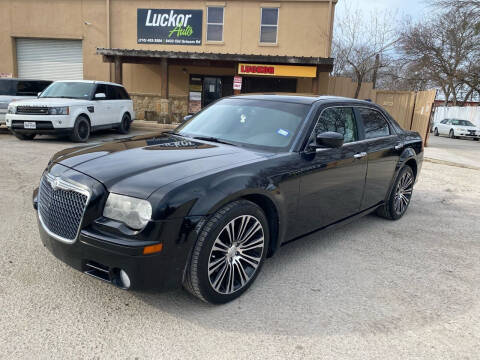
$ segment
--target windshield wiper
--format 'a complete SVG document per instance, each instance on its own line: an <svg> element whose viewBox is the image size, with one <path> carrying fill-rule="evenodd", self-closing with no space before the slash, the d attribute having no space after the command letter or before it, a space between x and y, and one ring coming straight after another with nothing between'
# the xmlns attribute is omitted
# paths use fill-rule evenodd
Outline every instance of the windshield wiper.
<svg viewBox="0 0 480 360"><path fill-rule="evenodd" d="M203 136L195 136L191 138L198 140L202 140L206 141L213 142L230 145L237 146L237 145L226 141L215 137Z"/></svg>

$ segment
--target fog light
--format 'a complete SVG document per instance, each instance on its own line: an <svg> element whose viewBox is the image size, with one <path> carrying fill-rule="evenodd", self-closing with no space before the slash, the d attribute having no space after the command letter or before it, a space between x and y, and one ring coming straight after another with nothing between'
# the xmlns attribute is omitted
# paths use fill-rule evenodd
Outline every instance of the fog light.
<svg viewBox="0 0 480 360"><path fill-rule="evenodd" d="M127 289L129 288L131 284L130 279L128 275L124 270L120 270L120 279L124 288Z"/></svg>

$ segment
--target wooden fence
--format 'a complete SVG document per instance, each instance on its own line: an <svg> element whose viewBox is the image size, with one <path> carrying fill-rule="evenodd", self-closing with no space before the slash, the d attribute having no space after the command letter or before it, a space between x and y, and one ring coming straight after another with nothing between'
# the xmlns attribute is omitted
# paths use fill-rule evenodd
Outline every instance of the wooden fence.
<svg viewBox="0 0 480 360"><path fill-rule="evenodd" d="M377 90L373 89L372 83L363 83L358 98L361 99L369 99L374 102L383 107L404 129L416 131L420 133L426 145L428 139L430 119L434 102L436 95L436 90L421 91L417 92L409 91L395 91ZM348 97L354 97L357 83L346 77L331 77L329 81L329 86L328 95Z"/></svg>

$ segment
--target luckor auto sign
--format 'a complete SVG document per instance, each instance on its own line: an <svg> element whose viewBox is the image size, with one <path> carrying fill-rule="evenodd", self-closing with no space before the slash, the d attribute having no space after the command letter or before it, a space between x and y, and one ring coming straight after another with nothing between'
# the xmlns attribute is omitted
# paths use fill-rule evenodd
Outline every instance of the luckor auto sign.
<svg viewBox="0 0 480 360"><path fill-rule="evenodd" d="M203 10L169 9L137 9L137 43L158 44L187 45L202 45L202 28Z"/></svg>

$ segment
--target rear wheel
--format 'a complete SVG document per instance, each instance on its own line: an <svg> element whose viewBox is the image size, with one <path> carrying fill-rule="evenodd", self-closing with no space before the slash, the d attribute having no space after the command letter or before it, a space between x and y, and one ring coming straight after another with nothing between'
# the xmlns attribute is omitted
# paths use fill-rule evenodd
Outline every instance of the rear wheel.
<svg viewBox="0 0 480 360"><path fill-rule="evenodd" d="M217 304L225 303L233 300L238 297L250 287L261 269L267 252L269 241L269 232L267 220L262 210L254 203L244 200L239 200L225 206L214 214L203 227L199 235L193 251L191 260L187 270L184 285L187 290L197 297L206 302Z"/></svg>
<svg viewBox="0 0 480 360"><path fill-rule="evenodd" d="M33 140L35 138L36 134L23 134L15 132L13 132L14 136L18 138L20 140Z"/></svg>
<svg viewBox="0 0 480 360"><path fill-rule="evenodd" d="M435 128L434 131L434 136L439 136L438 128Z"/></svg>
<svg viewBox="0 0 480 360"><path fill-rule="evenodd" d="M384 205L377 209L377 214L388 219L395 220L400 219L406 212L409 206L413 192L413 189L415 178L412 168L410 166L406 165L400 172L394 184L392 192Z"/></svg>
<svg viewBox="0 0 480 360"><path fill-rule="evenodd" d="M85 117L84 116L80 116L76 119L72 134L70 135L70 139L75 142L86 142L89 138L91 129L89 120Z"/></svg>
<svg viewBox="0 0 480 360"><path fill-rule="evenodd" d="M480 139L480 138L474 138L474 141L479 141Z"/></svg>
<svg viewBox="0 0 480 360"><path fill-rule="evenodd" d="M118 131L122 134L128 134L128 133L130 130L131 121L130 117L127 113L123 115L122 120L118 128Z"/></svg>

